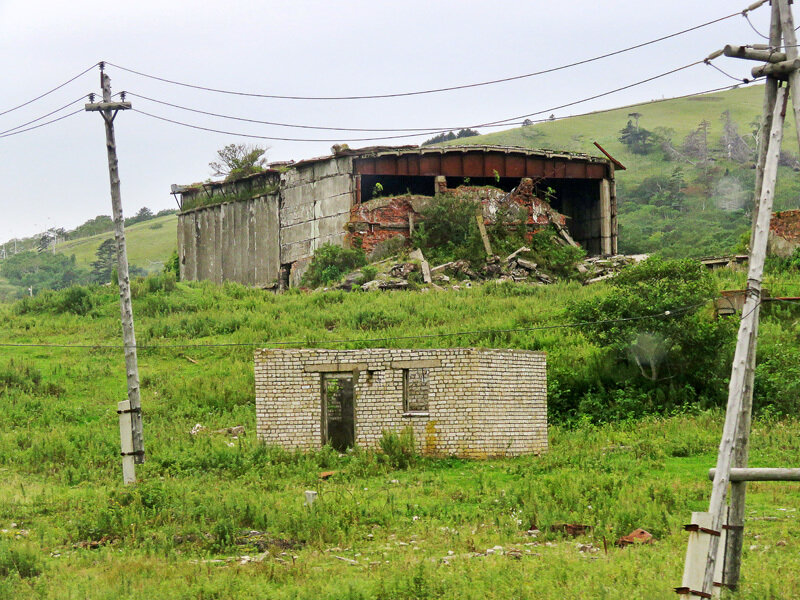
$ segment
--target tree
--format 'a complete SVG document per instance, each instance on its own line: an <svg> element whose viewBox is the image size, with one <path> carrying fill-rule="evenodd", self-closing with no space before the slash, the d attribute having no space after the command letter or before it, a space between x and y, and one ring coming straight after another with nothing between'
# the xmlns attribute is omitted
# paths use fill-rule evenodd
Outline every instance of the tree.
<svg viewBox="0 0 800 600"><path fill-rule="evenodd" d="M62 254L52 254L48 252L38 253L30 251L25 251L8 257L0 263L0 273L13 285L22 287L26 289L32 288L33 292L38 292L44 289L62 289L76 284L85 283L89 277L86 271L76 266L75 256L68 257Z"/></svg>
<svg viewBox="0 0 800 600"><path fill-rule="evenodd" d="M729 109L722 113L721 118L723 125L723 133L720 139L720 144L728 159L737 162L741 163L749 161L754 158L754 152L748 145L738 132L738 126L732 118Z"/></svg>
<svg viewBox="0 0 800 600"><path fill-rule="evenodd" d="M116 262L116 248L114 238L108 238L100 244L95 254L96 260L91 263L91 277L94 282L99 283L107 283L111 281L112 272Z"/></svg>
<svg viewBox="0 0 800 600"><path fill-rule="evenodd" d="M135 216L125 219L125 225L128 226L154 218L155 215L153 213L150 209L146 207L142 207L136 214Z"/></svg>
<svg viewBox="0 0 800 600"><path fill-rule="evenodd" d="M217 151L218 160L208 163L214 176L223 177L227 180L234 180L255 173L263 171L266 165L266 153L269 148L246 144L230 144Z"/></svg>
<svg viewBox="0 0 800 600"><path fill-rule="evenodd" d="M422 143L423 146L464 138L481 135L479 131L470 128L460 129L457 133L451 132L439 134L427 140Z"/></svg>
<svg viewBox="0 0 800 600"><path fill-rule="evenodd" d="M620 130L620 134L619 141L626 145L630 151L636 154L648 154L651 150L653 145L652 132L638 126L638 124L634 124L631 120L628 120L626 127Z"/></svg>
<svg viewBox="0 0 800 600"><path fill-rule="evenodd" d="M710 125L710 121L702 120L696 129L686 136L683 145L683 153L690 157L698 159L703 162L708 161L708 133Z"/></svg>

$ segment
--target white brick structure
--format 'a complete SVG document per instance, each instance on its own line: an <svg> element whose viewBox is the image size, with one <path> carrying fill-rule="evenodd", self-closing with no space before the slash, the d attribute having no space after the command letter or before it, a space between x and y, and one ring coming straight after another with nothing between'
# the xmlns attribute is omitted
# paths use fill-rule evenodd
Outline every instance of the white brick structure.
<svg viewBox="0 0 800 600"><path fill-rule="evenodd" d="M479 458L544 452L547 448L546 365L544 352L458 348L420 350L399 349L327 350L305 349L268 349L255 351L255 381L258 438L265 442L295 449L315 449L326 443L376 449L383 431L398 431L411 426L420 451L425 455Z"/></svg>

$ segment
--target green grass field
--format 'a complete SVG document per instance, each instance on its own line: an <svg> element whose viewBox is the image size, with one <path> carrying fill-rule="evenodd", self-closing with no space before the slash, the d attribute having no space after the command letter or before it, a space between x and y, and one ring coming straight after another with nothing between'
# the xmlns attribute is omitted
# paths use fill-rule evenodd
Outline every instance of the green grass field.
<svg viewBox="0 0 800 600"><path fill-rule="evenodd" d="M149 272L161 270L164 263L173 251L177 249L177 215L167 215L130 226L126 228L126 239L129 264L138 266ZM77 263L81 266L88 267L95 258L96 250L104 240L113 238L113 231L84 238L62 242L57 245L57 251L69 255L75 255Z"/></svg>
<svg viewBox="0 0 800 600"><path fill-rule="evenodd" d="M118 300L114 288L96 288L92 293L93 309L85 316L60 313L45 303L26 311L0 308L0 339L7 343L89 345L84 348L0 348L0 598L31 599L305 598L309 599L492 598L672 598L680 581L689 513L706 507L710 486L704 471L713 464L723 416L718 412L687 411L673 416L572 429L550 427L550 451L543 456L484 461L418 459L409 469L398 469L382 454L358 451L342 456L328 449L302 455L262 446L256 440L251 347L196 347L192 344L295 342L302 346L352 338L345 348L375 345L511 347L546 350L550 366L588 360L594 347L575 329L373 342L374 338L482 329L504 329L563 323L567 301L605 294L604 285L585 287L573 283L537 288L486 285L456 292L347 293L341 292L272 294L235 285L183 284L168 292L136 284L134 305L139 344L168 347L139 350L148 461L137 469L141 482L132 488L121 485L116 403L125 396L124 360L119 345ZM736 598L793 598L800 594L800 546L797 516L798 483L751 485L742 587ZM756 421L750 462L756 466L794 466L800 449L800 422L767 418ZM613 541L639 526L655 534L655 544L618 549ZM771 319L761 331L767 343L796 334L797 322ZM234 441L222 434L190 434L197 422L211 430L243 424L248 434ZM548 529L564 522L592 525L592 532L574 539ZM795 279L769 281L776 294L800 290ZM741 286L743 273L720 274L722 287ZM317 490L320 498L311 510L303 502L304 490ZM318 479L324 469L338 471L329 481ZM533 525L542 531L536 537L525 533Z"/></svg>

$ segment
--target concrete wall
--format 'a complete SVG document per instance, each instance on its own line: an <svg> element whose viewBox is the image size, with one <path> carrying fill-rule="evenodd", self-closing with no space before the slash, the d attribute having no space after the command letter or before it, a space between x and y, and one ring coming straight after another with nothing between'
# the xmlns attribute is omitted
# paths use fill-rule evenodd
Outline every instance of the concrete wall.
<svg viewBox="0 0 800 600"><path fill-rule="evenodd" d="M546 366L544 353L512 350L456 349L430 350L383 349L353 350L282 350L256 350L255 361L257 432L260 441L295 449L315 449L322 445L321 381L325 373L348 373L353 375L355 402L355 442L359 447L376 449L383 431L398 431L409 426L413 428L420 451L428 455L478 458L538 453L547 450L546 387ZM428 412L403 413L403 368L427 368L429 397Z"/></svg>
<svg viewBox="0 0 800 600"><path fill-rule="evenodd" d="M281 201L280 223L281 231L280 262L285 265L292 264L290 275L290 286L299 285L300 279L316 249L326 243L344 244L349 214L354 195L354 179L352 175L352 157L346 156L299 166L284 173L281 179Z"/></svg>
<svg viewBox="0 0 800 600"><path fill-rule="evenodd" d="M187 281L208 280L220 283L224 281L234 281L253 286L266 287L276 284L279 276L280 260L279 195L275 193L250 200L224 203L200 208L179 214L178 221L179 254L182 279Z"/></svg>

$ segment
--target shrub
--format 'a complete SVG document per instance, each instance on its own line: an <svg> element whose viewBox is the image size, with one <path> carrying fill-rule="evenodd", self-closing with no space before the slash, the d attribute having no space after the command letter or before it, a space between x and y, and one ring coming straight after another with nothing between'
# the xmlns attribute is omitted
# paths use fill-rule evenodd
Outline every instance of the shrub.
<svg viewBox="0 0 800 600"><path fill-rule="evenodd" d="M0 541L0 577L3 578L16 574L22 578L30 578L38 576L42 571L41 561L35 550L28 546L21 545L17 542L13 546L6 541Z"/></svg>
<svg viewBox="0 0 800 600"><path fill-rule="evenodd" d="M415 464L417 457L416 445L412 427L405 427L399 434L392 431L383 431L379 444L382 451L387 458L388 462L395 468L400 469L404 469Z"/></svg>
<svg viewBox="0 0 800 600"><path fill-rule="evenodd" d="M74 314L82 316L87 315L94 307L97 300L94 293L89 287L75 286L57 292L46 290L33 297L26 297L16 303L13 310L18 315L33 313L41 313L49 311L55 314Z"/></svg>
<svg viewBox="0 0 800 600"><path fill-rule="evenodd" d="M175 277L176 281L180 279L180 261L179 256L177 250L173 250L173 251L169 258L165 263L164 268L164 272L172 273Z"/></svg>
<svg viewBox="0 0 800 600"><path fill-rule="evenodd" d="M329 243L317 249L309 267L303 276L302 281L303 285L314 287L330 284L340 280L344 275L365 265L367 261L364 250L345 248Z"/></svg>
<svg viewBox="0 0 800 600"><path fill-rule="evenodd" d="M408 240L402 235L397 235L393 237L378 243L370 254L369 259L374 262L376 262L397 254L401 252L406 245Z"/></svg>
<svg viewBox="0 0 800 600"><path fill-rule="evenodd" d="M443 194L437 197L422 210L423 222L416 227L411 239L414 246L423 249L427 258L437 262L462 259L476 261L482 259L485 255L475 216L480 207L477 202L461 199L451 194Z"/></svg>
<svg viewBox="0 0 800 600"><path fill-rule="evenodd" d="M378 269L371 265L366 265L361 270L362 277L361 275L360 282L362 284L373 280L377 277Z"/></svg>
<svg viewBox="0 0 800 600"><path fill-rule="evenodd" d="M701 311L702 306L717 294L710 275L700 263L690 260L664 260L654 257L626 269L610 282L611 292L602 298L570 303L567 311L570 321L587 323L585 329L587 337L601 348L593 361L555 376L560 382L552 408L560 413L554 417L573 418L586 413L594 420L606 420L649 413L664 413L690 403L705 407L723 401L729 354L735 334L735 323L731 320L713 320Z"/></svg>

